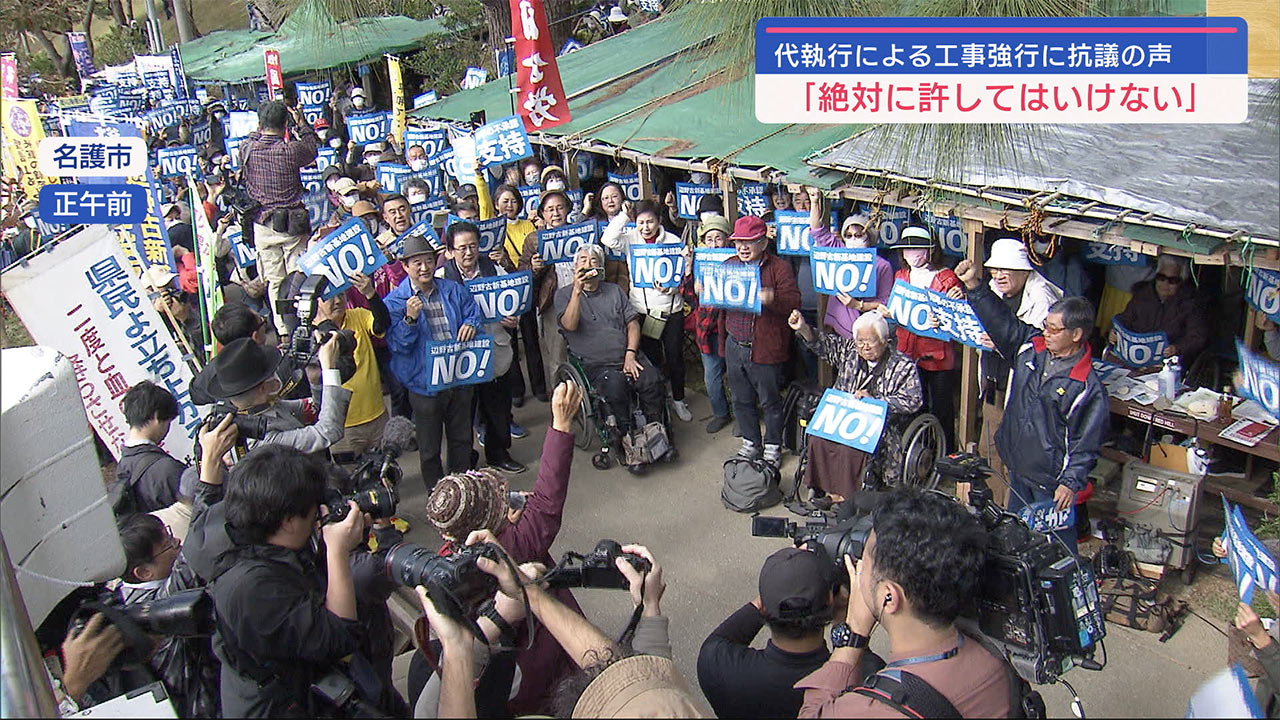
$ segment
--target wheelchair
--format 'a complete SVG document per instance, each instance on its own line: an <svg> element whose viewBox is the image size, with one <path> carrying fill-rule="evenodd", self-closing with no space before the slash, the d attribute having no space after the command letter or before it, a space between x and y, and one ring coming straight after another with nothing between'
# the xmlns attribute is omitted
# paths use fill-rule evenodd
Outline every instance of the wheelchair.
<svg viewBox="0 0 1280 720"><path fill-rule="evenodd" d="M603 397L593 387L580 359L570 353L569 361L560 365L554 374L554 385L569 379L583 389L582 398L572 421L576 447L584 451L599 448L592 458L592 465L599 470L605 470L611 467L615 461L623 463L622 436L618 427L606 422L611 413ZM662 461L671 462L676 459L669 405L664 398L660 421L666 430L672 450ZM638 405L639 401L637 393L632 389L632 403ZM654 419L646 418L650 423Z"/></svg>
<svg viewBox="0 0 1280 720"><path fill-rule="evenodd" d="M904 424L902 431L902 455L897 459L900 481L896 486L931 490L936 488L940 477L933 471L938 459L947 453L945 434L940 420L933 414L921 411ZM870 491L883 490L890 488L876 470L874 463L868 461L862 480L862 488ZM794 486L797 490L803 486L803 480L808 461L808 444L807 439L800 448L798 465L794 477ZM875 455L888 451L880 447Z"/></svg>

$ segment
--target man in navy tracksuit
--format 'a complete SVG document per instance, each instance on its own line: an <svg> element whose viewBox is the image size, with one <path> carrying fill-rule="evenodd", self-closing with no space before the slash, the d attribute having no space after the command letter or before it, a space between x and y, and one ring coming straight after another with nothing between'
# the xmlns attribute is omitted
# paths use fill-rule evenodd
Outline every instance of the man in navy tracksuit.
<svg viewBox="0 0 1280 720"><path fill-rule="evenodd" d="M1041 329L1025 325L981 280L980 267L965 259L955 269L967 290L966 296L1000 356L1013 360L1003 418L994 440L1005 463L1012 492L1008 509L1014 513L1027 504L1052 500L1059 511L1073 506L1076 493L1086 488L1108 425L1108 403L1104 387L1094 371L1087 339L1095 316L1092 305L1082 297L1065 297L1052 305ZM1072 525L1055 533L1075 552L1076 531Z"/></svg>

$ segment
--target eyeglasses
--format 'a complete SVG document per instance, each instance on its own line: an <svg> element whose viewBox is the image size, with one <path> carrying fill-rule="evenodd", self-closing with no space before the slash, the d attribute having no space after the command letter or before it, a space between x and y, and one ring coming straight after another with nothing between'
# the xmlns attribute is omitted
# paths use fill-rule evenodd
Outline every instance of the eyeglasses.
<svg viewBox="0 0 1280 720"><path fill-rule="evenodd" d="M1158 281L1162 281L1174 285L1180 285L1183 279L1179 276L1172 276L1161 274L1157 274L1154 278Z"/></svg>
<svg viewBox="0 0 1280 720"><path fill-rule="evenodd" d="M168 552L181 546L180 541L173 535L170 527L166 523L165 527L166 537L160 550L148 558L144 562L149 563L154 561Z"/></svg>
<svg viewBox="0 0 1280 720"><path fill-rule="evenodd" d="M1066 327L1053 326L1047 324L1043 326L1043 333L1046 335L1057 335L1061 333L1066 331Z"/></svg>
<svg viewBox="0 0 1280 720"><path fill-rule="evenodd" d="M855 340L854 344L856 348L863 349L868 349L877 347L884 344L884 342L878 339L869 341L865 340Z"/></svg>

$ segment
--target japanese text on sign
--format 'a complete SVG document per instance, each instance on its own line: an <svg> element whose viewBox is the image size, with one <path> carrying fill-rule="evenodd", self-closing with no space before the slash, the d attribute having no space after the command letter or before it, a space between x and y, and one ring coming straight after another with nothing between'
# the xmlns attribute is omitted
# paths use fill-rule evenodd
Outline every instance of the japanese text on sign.
<svg viewBox="0 0 1280 720"><path fill-rule="evenodd" d="M719 193L719 189L713 185L707 185L677 182L675 191L677 203L677 213L680 218L693 219L697 218L697 208L702 195Z"/></svg>
<svg viewBox="0 0 1280 720"><path fill-rule="evenodd" d="M482 334L467 342L431 342L427 344L428 389L432 392L438 392L457 386L484 383L490 381L493 376L493 337Z"/></svg>
<svg viewBox="0 0 1280 720"><path fill-rule="evenodd" d="M898 279L894 284L888 303L890 314L894 321L911 333L924 337L946 340L951 338L948 334L933 327L929 291Z"/></svg>
<svg viewBox="0 0 1280 720"><path fill-rule="evenodd" d="M699 283L703 282L703 277L706 267L710 265L719 265L729 258L736 255L736 250L732 248L696 248L694 252L694 266L693 271L695 280Z"/></svg>
<svg viewBox="0 0 1280 720"><path fill-rule="evenodd" d="M485 220L472 221L479 231L479 252L484 255L500 248L505 240L507 221L503 215Z"/></svg>
<svg viewBox="0 0 1280 720"><path fill-rule="evenodd" d="M761 314L762 304L760 296L760 266L726 262L717 264L702 265L701 288L699 295L699 305L707 307L718 307L757 314Z"/></svg>
<svg viewBox="0 0 1280 720"><path fill-rule="evenodd" d="M1244 517L1239 508L1230 504L1224 496L1222 501L1226 520L1225 539L1228 555L1228 563L1233 572L1241 602L1252 603L1254 590L1259 587L1275 592L1278 588L1278 569L1275 560L1265 546L1249 529Z"/></svg>
<svg viewBox="0 0 1280 720"><path fill-rule="evenodd" d="M318 244L298 259L298 268L307 274L322 274L329 280L329 287L322 297L326 299L350 287L350 277L357 273L368 274L388 262L382 251L369 233L361 219L352 218L322 239Z"/></svg>
<svg viewBox="0 0 1280 720"><path fill-rule="evenodd" d="M813 247L811 253L814 289L819 293L833 295L842 293L854 297L867 297L874 296L876 292L875 262L877 258L875 250L870 248Z"/></svg>
<svg viewBox="0 0 1280 720"><path fill-rule="evenodd" d="M516 63L516 86L519 90L516 100L520 116L527 131L546 130L569 122L571 117L568 99L562 85L543 0L509 0L512 35L515 39L514 52Z"/></svg>
<svg viewBox="0 0 1280 720"><path fill-rule="evenodd" d="M415 145L422 146L427 158L432 160L449 148L448 138L444 130L436 129L435 130L417 127L408 127L405 132L403 141L406 151Z"/></svg>
<svg viewBox="0 0 1280 720"><path fill-rule="evenodd" d="M680 243L646 244L633 243L629 247L628 263L630 268L631 286L639 288L674 288L679 286L685 274L685 258L683 254L684 245Z"/></svg>
<svg viewBox="0 0 1280 720"><path fill-rule="evenodd" d="M1141 253L1125 247L1099 242L1085 242L1084 246L1083 261L1098 264L1110 265L1141 266L1147 264L1147 260Z"/></svg>
<svg viewBox="0 0 1280 720"><path fill-rule="evenodd" d="M1025 506L1018 512L1018 516L1035 532L1047 533L1060 530L1074 526L1075 520L1074 504L1063 510L1058 510L1054 500L1045 500Z"/></svg>
<svg viewBox="0 0 1280 720"><path fill-rule="evenodd" d="M390 131L390 115L386 112L373 112L360 115L353 115L347 119L347 127L350 139L360 145L366 145L370 143L384 140Z"/></svg>
<svg viewBox="0 0 1280 720"><path fill-rule="evenodd" d="M581 246L596 242L598 225L594 220L555 228L545 229L538 231L539 252L544 262L548 264L573 261L574 255Z"/></svg>
<svg viewBox="0 0 1280 720"><path fill-rule="evenodd" d="M518 317L529 311L532 301L532 274L530 270L496 277L488 277L467 281L466 286L471 292L486 322L495 322L507 317Z"/></svg>
<svg viewBox="0 0 1280 720"><path fill-rule="evenodd" d="M1113 328L1116 334L1115 350L1117 354L1124 363L1132 367L1143 367L1158 364L1164 359L1164 351L1169 343L1167 335L1163 332L1147 333L1137 333L1124 328L1118 321L1113 321Z"/></svg>
<svg viewBox="0 0 1280 720"><path fill-rule="evenodd" d="M858 398L850 393L828 388L824 393L806 429L807 434L869 453L874 453L879 443L888 413L888 406L885 401L872 398Z"/></svg>
<svg viewBox="0 0 1280 720"><path fill-rule="evenodd" d="M533 155L533 150L520 118L513 115L483 125L474 132L476 156L479 166L486 167L513 162Z"/></svg>
<svg viewBox="0 0 1280 720"><path fill-rule="evenodd" d="M185 176L189 174L200 175L197 159L200 152L193 146L187 145L170 148L162 148L156 151L161 176L167 178Z"/></svg>
<svg viewBox="0 0 1280 720"><path fill-rule="evenodd" d="M608 181L616 183L623 189L624 199L636 202L640 200L642 196L639 175L635 174L626 175L611 173L607 173Z"/></svg>
<svg viewBox="0 0 1280 720"><path fill-rule="evenodd" d="M938 324L938 330L946 334L949 338L976 349L986 349L980 340L985 331L969 303L963 299L955 299L937 291L929 290L930 309Z"/></svg>

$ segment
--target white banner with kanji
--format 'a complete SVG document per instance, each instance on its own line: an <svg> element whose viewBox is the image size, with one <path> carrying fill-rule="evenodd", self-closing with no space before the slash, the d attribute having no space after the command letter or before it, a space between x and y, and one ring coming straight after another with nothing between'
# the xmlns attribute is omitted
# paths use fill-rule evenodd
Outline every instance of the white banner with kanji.
<svg viewBox="0 0 1280 720"><path fill-rule="evenodd" d="M119 402L130 386L147 379L169 389L179 401L180 413L173 423L162 447L179 459L190 454L201 417L188 392L193 374L139 279L130 273L117 240L105 226L88 226L50 250L34 257L24 266L15 266L0 276L0 288L37 344L58 350L71 361L89 422L118 459L128 430Z"/></svg>
<svg viewBox="0 0 1280 720"><path fill-rule="evenodd" d="M567 97L560 78L543 0L509 0L511 13L518 93L516 105L527 132L546 130L567 123L571 120Z"/></svg>

